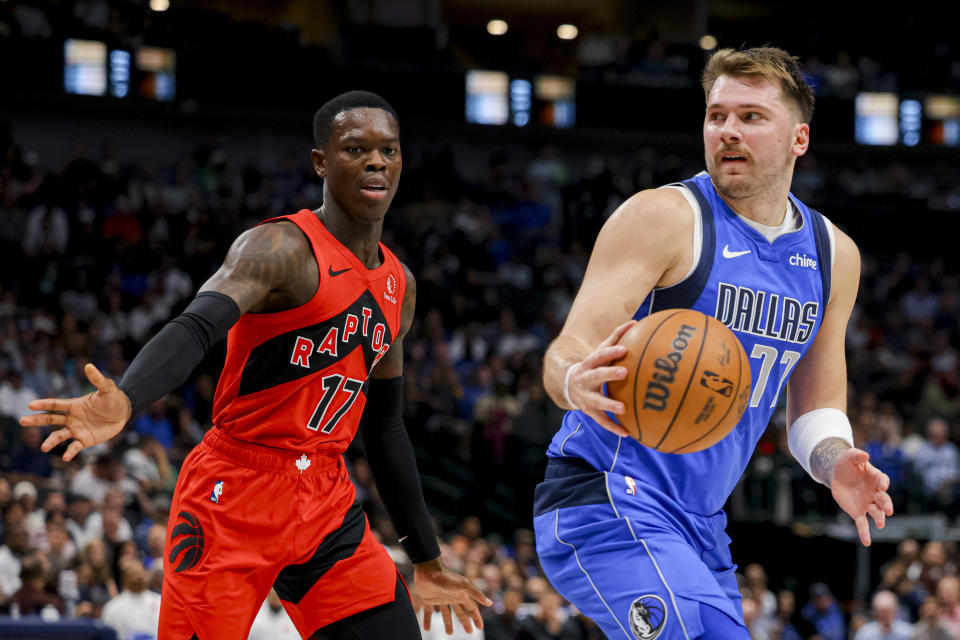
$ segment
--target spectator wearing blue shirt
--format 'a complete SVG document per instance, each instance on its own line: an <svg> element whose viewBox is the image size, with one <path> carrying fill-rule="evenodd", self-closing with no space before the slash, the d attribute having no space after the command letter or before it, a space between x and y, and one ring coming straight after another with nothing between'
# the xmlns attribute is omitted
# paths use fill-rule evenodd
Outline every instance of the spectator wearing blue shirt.
<svg viewBox="0 0 960 640"><path fill-rule="evenodd" d="M163 397L150 405L144 413L135 421L134 428L138 434L152 436L163 445L164 449L169 451L172 447L174 442L174 436L172 424L165 415L166 405L166 400Z"/></svg>
<svg viewBox="0 0 960 640"><path fill-rule="evenodd" d="M827 585L821 582L817 582L810 586L810 602L804 606L800 615L814 625L821 640L846 640L846 623L843 615L831 591Z"/></svg>

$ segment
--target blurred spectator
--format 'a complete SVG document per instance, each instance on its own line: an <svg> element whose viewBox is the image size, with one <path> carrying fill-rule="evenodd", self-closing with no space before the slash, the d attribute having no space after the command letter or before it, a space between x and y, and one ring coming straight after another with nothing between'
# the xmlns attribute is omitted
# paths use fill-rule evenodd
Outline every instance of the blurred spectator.
<svg viewBox="0 0 960 640"><path fill-rule="evenodd" d="M821 640L846 640L846 625L842 611L835 600L831 590L827 585L821 582L812 584L809 590L810 600L801 611L801 616L813 624Z"/></svg>
<svg viewBox="0 0 960 640"><path fill-rule="evenodd" d="M99 612L105 603L119 593L112 574L106 545L101 538L93 538L81 550L81 562L77 577L81 600L91 603L95 612Z"/></svg>
<svg viewBox="0 0 960 640"><path fill-rule="evenodd" d="M927 440L918 452L914 461L916 467L922 478L926 490L935 501L941 504L949 504L953 498L950 490L953 483L960 474L960 459L956 445L948 440L949 432L949 426L946 421L940 418L931 418L927 424Z"/></svg>
<svg viewBox="0 0 960 640"><path fill-rule="evenodd" d="M856 633L853 640L911 640L914 633L914 625L898 618L898 600L896 595L892 592L884 590L876 593L872 600L872 609L874 620L862 626Z"/></svg>
<svg viewBox="0 0 960 640"><path fill-rule="evenodd" d="M36 553L24 559L20 575L22 586L10 599L11 603L17 604L21 615L39 614L44 607L54 607L61 616L65 613L65 607L62 599L45 591L45 580L47 572L46 559L42 553Z"/></svg>
<svg viewBox="0 0 960 640"><path fill-rule="evenodd" d="M275 591L271 589L255 618L250 632L248 640L300 640L301 636L283 607Z"/></svg>
<svg viewBox="0 0 960 640"><path fill-rule="evenodd" d="M21 574L22 564L30 550L26 528L22 521L20 522L6 522L3 546L0 546L0 594L5 598L9 598L22 587Z"/></svg>
<svg viewBox="0 0 960 640"><path fill-rule="evenodd" d="M35 482L45 484L47 479L51 477L53 469L50 453L43 452L40 447L45 437L44 429L40 427L22 427L20 433L21 441L12 447L11 456L11 471L16 472L19 476Z"/></svg>
<svg viewBox="0 0 960 640"><path fill-rule="evenodd" d="M31 389L24 385L21 373L16 370L5 371L6 365L0 357L0 415L7 416L17 419L32 412L27 405L34 400L38 399L38 395Z"/></svg>
<svg viewBox="0 0 960 640"><path fill-rule="evenodd" d="M548 588L537 600L538 612L520 621L517 640L579 640L579 632L573 621L569 619L561 607L563 601L557 593Z"/></svg>
<svg viewBox="0 0 960 640"><path fill-rule="evenodd" d="M117 631L120 640L155 640L158 633L161 595L148 590L147 572L137 559L127 559L122 566L122 582L123 590L104 604L102 612L102 621Z"/></svg>
<svg viewBox="0 0 960 640"><path fill-rule="evenodd" d="M956 637L960 637L960 580L954 575L947 575L940 580L937 586L936 595L940 605L940 615L939 619L942 625L951 631Z"/></svg>
<svg viewBox="0 0 960 640"><path fill-rule="evenodd" d="M516 640L519 622L517 615L518 610L523 601L522 593L514 589L508 589L503 594L501 603L495 603L494 607L483 612L484 628L484 635L487 640Z"/></svg>
<svg viewBox="0 0 960 640"><path fill-rule="evenodd" d="M174 434L172 425L166 414L167 403L165 398L161 398L149 405L145 411L134 421L134 430L139 434L149 436L158 441L166 450L170 450L174 443Z"/></svg>
<svg viewBox="0 0 960 640"><path fill-rule="evenodd" d="M954 630L944 625L940 618L940 608L935 597L932 596L925 599L921 605L919 613L919 619L916 625L915 632L911 640L956 640L959 636Z"/></svg>

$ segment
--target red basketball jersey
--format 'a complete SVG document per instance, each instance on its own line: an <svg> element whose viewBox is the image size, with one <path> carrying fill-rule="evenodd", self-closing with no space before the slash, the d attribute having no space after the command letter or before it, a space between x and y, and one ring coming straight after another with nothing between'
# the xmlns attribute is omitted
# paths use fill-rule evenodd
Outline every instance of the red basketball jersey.
<svg viewBox="0 0 960 640"><path fill-rule="evenodd" d="M316 214L306 209L292 215L275 218L264 222L285 220L295 223L309 239L320 271L319 287L312 299L300 307L275 313L245 313L229 331L227 355L214 400L213 425L236 438L261 445L300 451L344 451L355 436L366 399L366 381L373 366L386 352L400 328L402 303L406 284L404 270L397 257L381 243L382 265L370 271L322 225Z"/></svg>

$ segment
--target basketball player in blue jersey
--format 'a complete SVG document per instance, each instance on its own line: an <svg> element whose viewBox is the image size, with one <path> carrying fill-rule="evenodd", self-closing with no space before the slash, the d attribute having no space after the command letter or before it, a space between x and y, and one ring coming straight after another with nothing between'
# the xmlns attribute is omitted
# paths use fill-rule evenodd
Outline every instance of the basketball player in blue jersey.
<svg viewBox="0 0 960 640"><path fill-rule="evenodd" d="M569 410L550 446L546 478L535 494L535 523L538 552L546 574L557 590L600 625L609 638L636 640L747 639L722 508L744 470L785 387L791 452L813 478L829 487L839 506L854 520L863 545L870 545L868 515L880 528L892 510L887 477L870 464L866 453L854 447L846 409L845 328L856 297L860 270L859 252L849 237L789 193L794 163L807 150L814 99L795 59L778 48L724 49L713 55L702 75L707 104L703 130L707 171L683 182L635 194L612 215L600 232L582 284L563 329L546 353L544 384L552 399ZM603 393L605 382L624 378L628 371L615 363L626 351L616 342L637 319L667 308L692 308L716 317L736 333L750 359L753 387L747 410L737 427L719 443L699 453L665 455L630 438L614 419L626 408Z"/></svg>

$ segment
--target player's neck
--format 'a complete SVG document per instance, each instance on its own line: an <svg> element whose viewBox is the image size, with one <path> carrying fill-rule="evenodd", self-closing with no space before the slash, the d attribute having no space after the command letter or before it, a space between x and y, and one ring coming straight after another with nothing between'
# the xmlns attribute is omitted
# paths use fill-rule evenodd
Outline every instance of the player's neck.
<svg viewBox="0 0 960 640"><path fill-rule="evenodd" d="M789 182L783 187L769 188L754 196L743 198L732 198L718 190L718 194L729 207L736 213L768 227L776 227L783 224L789 200Z"/></svg>
<svg viewBox="0 0 960 640"><path fill-rule="evenodd" d="M377 268L381 263L382 259L379 249L383 220L367 222L358 219L343 211L331 197L318 209L314 212L328 231L342 244L356 256L361 263L369 269Z"/></svg>

